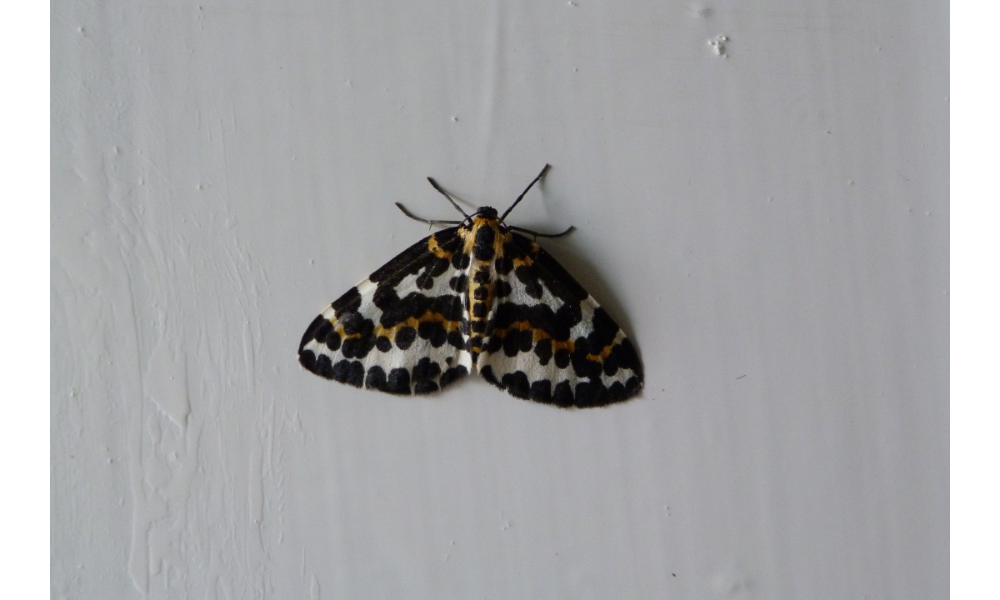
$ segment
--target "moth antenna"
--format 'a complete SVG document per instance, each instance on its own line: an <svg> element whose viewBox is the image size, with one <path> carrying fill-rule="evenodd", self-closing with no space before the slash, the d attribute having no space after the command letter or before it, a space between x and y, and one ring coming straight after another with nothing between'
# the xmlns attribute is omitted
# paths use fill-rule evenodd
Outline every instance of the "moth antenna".
<svg viewBox="0 0 1000 600"><path fill-rule="evenodd" d="M434 188L436 190L446 197L453 206L467 219L471 218L444 189L431 177L426 177L430 183Z"/></svg>
<svg viewBox="0 0 1000 600"><path fill-rule="evenodd" d="M527 229L514 226L507 226L509 229L529 234L537 238L558 238L567 235L576 229L572 225L566 230L560 233L552 234L543 233L537 232Z"/></svg>
<svg viewBox="0 0 1000 600"><path fill-rule="evenodd" d="M431 225L447 224L448 225L456 225L460 223L459 221L430 220L419 217L413 214L405 208L405 206L398 202L394 204L408 217L414 220Z"/></svg>
<svg viewBox="0 0 1000 600"><path fill-rule="evenodd" d="M538 175L527 187L514 202L501 216L499 220L503 222L505 218L522 199L526 194L546 173L550 169L550 165L546 164Z"/></svg>

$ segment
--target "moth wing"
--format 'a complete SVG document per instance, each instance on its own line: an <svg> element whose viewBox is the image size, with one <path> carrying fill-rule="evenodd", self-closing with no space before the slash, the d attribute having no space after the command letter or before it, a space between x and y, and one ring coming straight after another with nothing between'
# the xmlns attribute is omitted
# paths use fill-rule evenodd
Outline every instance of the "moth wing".
<svg viewBox="0 0 1000 600"><path fill-rule="evenodd" d="M587 291L543 249L522 235L510 231L511 239L505 243L502 257L496 263L496 280L484 351L477 362L481 375L495 385L517 397L565 407L595 407L627 400L640 392L643 382L643 372L638 355L623 331Z"/></svg>
<svg viewBox="0 0 1000 600"><path fill-rule="evenodd" d="M308 327L299 345L299 361L306 369L320 376L358 387L403 395L432 393L468 374L472 365L471 355L466 351L468 324L462 298L467 283L463 268L469 264L456 228L448 228L421 240L391 260L327 307Z"/></svg>

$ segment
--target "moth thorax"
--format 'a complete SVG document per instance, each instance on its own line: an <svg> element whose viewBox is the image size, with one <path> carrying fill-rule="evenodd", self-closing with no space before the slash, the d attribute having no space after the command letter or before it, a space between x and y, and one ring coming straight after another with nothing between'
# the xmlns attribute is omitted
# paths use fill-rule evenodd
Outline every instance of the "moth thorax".
<svg viewBox="0 0 1000 600"><path fill-rule="evenodd" d="M476 224L473 253L476 259L480 261L489 261L494 258L498 250L497 246L498 236L497 226L495 221L478 220Z"/></svg>

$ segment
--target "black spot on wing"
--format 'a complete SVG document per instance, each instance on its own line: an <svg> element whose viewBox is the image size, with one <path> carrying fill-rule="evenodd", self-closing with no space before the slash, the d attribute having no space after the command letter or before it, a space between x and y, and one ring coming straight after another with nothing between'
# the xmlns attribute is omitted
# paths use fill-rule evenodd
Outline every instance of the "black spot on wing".
<svg viewBox="0 0 1000 600"><path fill-rule="evenodd" d="M299 361L302 366L311 372L319 374L316 364L317 362L317 358L314 352L310 350L301 350L299 354Z"/></svg>
<svg viewBox="0 0 1000 600"><path fill-rule="evenodd" d="M518 322L522 321L526 322L533 328L540 329L557 341L565 341L569 339L571 330L582 318L582 313L579 303L566 303L554 311L550 306L543 304L522 304L506 301L498 301L494 318L494 327L498 329L505 329Z"/></svg>
<svg viewBox="0 0 1000 600"><path fill-rule="evenodd" d="M417 287L422 290L428 290L432 288L434 284L434 278L430 274L429 270L424 270L417 278L415 282Z"/></svg>
<svg viewBox="0 0 1000 600"><path fill-rule="evenodd" d="M488 354L492 354L497 352L503 347L505 339L503 336L497 335L491 335L486 341L483 351Z"/></svg>
<svg viewBox="0 0 1000 600"><path fill-rule="evenodd" d="M516 397L525 399L529 398L530 386L527 375L520 371L514 371L516 372L504 374L501 380L501 386L505 389L512 395Z"/></svg>
<svg viewBox="0 0 1000 600"><path fill-rule="evenodd" d="M571 362L573 369L578 377L583 378L599 379L602 372L602 367L600 363L588 358L592 351L588 343L586 338L580 337L575 340L574 349L570 356ZM593 351L594 352L600 352L600 348Z"/></svg>
<svg viewBox="0 0 1000 600"><path fill-rule="evenodd" d="M322 340L326 345L330 351L336 351L340 348L342 339L340 334L331 326L325 338Z"/></svg>
<svg viewBox="0 0 1000 600"><path fill-rule="evenodd" d="M374 323L369 319L365 318L359 313L347 313L338 321L342 326L347 337L342 341L340 350L346 358L363 358L377 345L374 333Z"/></svg>
<svg viewBox="0 0 1000 600"><path fill-rule="evenodd" d="M573 383L567 380L562 381L553 387L549 380L542 380L531 383L527 398L541 403L550 404L564 408L591 408L605 406L626 400L637 394L640 388L618 382L614 382L610 387L606 387L600 380L580 381Z"/></svg>
<svg viewBox="0 0 1000 600"><path fill-rule="evenodd" d="M438 296L429 296L419 292L411 292L400 298L392 287L386 286L379 286L373 296L373 301L382 312L378 323L384 328L389 329L411 318L419 319L429 312L440 315L446 320L460 322L464 317L464 310L461 297L455 294L446 294Z"/></svg>
<svg viewBox="0 0 1000 600"><path fill-rule="evenodd" d="M384 391L386 386L387 380L386 374L383 368L379 366L371 366L368 371L365 380L365 387L371 389Z"/></svg>
<svg viewBox="0 0 1000 600"><path fill-rule="evenodd" d="M425 356L413 367L412 372L413 380L416 382L432 380L436 379L441 373L440 365L436 362Z"/></svg>
<svg viewBox="0 0 1000 600"><path fill-rule="evenodd" d="M331 378L339 382L351 385L355 387L361 387L363 383L365 374L364 367L360 361L352 361L344 359L332 365Z"/></svg>
<svg viewBox="0 0 1000 600"><path fill-rule="evenodd" d="M622 399L626 399L638 394L641 389L642 385L641 375L634 377L628 379L625 384L625 397Z"/></svg>
<svg viewBox="0 0 1000 600"><path fill-rule="evenodd" d="M530 240L515 232L510 232L512 237L504 246L505 256L518 257L532 257L532 264L527 268L533 277L540 281L554 296L561 299L565 302L579 302L587 298L588 293L562 266L543 249L539 247L535 250Z"/></svg>
<svg viewBox="0 0 1000 600"><path fill-rule="evenodd" d="M636 375L641 386L643 371L640 359L629 339L625 338L620 344L615 346L612 351L616 356L618 367L632 370Z"/></svg>
<svg viewBox="0 0 1000 600"><path fill-rule="evenodd" d="M534 351L541 365L547 366L553 354L551 341L548 339L540 339L535 346Z"/></svg>
<svg viewBox="0 0 1000 600"><path fill-rule="evenodd" d="M543 379L531 383L529 395L529 399L542 403L552 403L551 381Z"/></svg>
<svg viewBox="0 0 1000 600"><path fill-rule="evenodd" d="M429 394L438 391L439 387L435 380L441 375L441 369L437 362L433 361L427 357L423 357L412 369L413 388L415 394Z"/></svg>
<svg viewBox="0 0 1000 600"><path fill-rule="evenodd" d="M364 359L375 346L375 336L369 334L361 337L349 337L344 340L340 350L344 357L351 358Z"/></svg>
<svg viewBox="0 0 1000 600"><path fill-rule="evenodd" d="M561 369L565 369L569 365L570 361L570 354L568 350L564 348L560 348L555 352L554 357L555 364L557 368Z"/></svg>
<svg viewBox="0 0 1000 600"><path fill-rule="evenodd" d="M374 323L370 320L358 313L349 313L338 319L339 324L342 326L346 335L352 335L367 334L372 332L374 328Z"/></svg>
<svg viewBox="0 0 1000 600"><path fill-rule="evenodd" d="M594 312L592 323L593 330L588 336L588 343L594 351L596 353L613 342L619 331L619 327L606 312L603 308L597 307Z"/></svg>
<svg viewBox="0 0 1000 600"><path fill-rule="evenodd" d="M446 319L452 321L459 321L463 319L465 315L465 310L460 297L453 295L437 296L431 300L430 309L433 312L441 315Z"/></svg>
<svg viewBox="0 0 1000 600"><path fill-rule="evenodd" d="M609 377L615 376L618 371L618 357L616 352L612 349L608 356L604 358L602 366L603 373Z"/></svg>
<svg viewBox="0 0 1000 600"><path fill-rule="evenodd" d="M398 348L402 350L407 350L412 344L415 341L417 332L415 328L409 327L402 327L397 332L395 336L395 342Z"/></svg>
<svg viewBox="0 0 1000 600"><path fill-rule="evenodd" d="M501 387L499 381L494 374L491 366L487 365L481 368L479 372L481 376L488 382L498 387Z"/></svg>
<svg viewBox="0 0 1000 600"><path fill-rule="evenodd" d="M423 395L435 392L439 390L438 384L433 381L420 381L413 384L413 393L417 395Z"/></svg>
<svg viewBox="0 0 1000 600"><path fill-rule="evenodd" d="M449 280L449 287L454 291L460 294L464 293L468 288L468 279L464 272L454 277Z"/></svg>
<svg viewBox="0 0 1000 600"><path fill-rule="evenodd" d="M429 341L433 347L437 348L444 344L447 340L448 334L446 330L439 321L424 321L419 324L418 329L418 333L421 338Z"/></svg>
<svg viewBox="0 0 1000 600"><path fill-rule="evenodd" d="M463 251L459 245L451 252L453 252L451 264L457 270L463 271L468 268L471 261L470 256Z"/></svg>
<svg viewBox="0 0 1000 600"><path fill-rule="evenodd" d="M432 288L434 284L434 280L450 268L450 261L446 258L437 258L425 267L424 267L416 282L418 288L426 290Z"/></svg>
<svg viewBox="0 0 1000 600"><path fill-rule="evenodd" d="M510 242L504 244L504 254L496 259L494 266L495 270L501 275L508 275L514 267L513 261L514 255L508 254L510 246Z"/></svg>
<svg viewBox="0 0 1000 600"><path fill-rule="evenodd" d="M506 356L513 357L520 353L530 351L533 344L533 332L529 329L513 329L506 332L502 339L501 345ZM491 337L488 348L495 348L494 341L500 337L495 335Z"/></svg>
<svg viewBox="0 0 1000 600"><path fill-rule="evenodd" d="M322 343L332 326L328 320L319 314L311 323L306 330L300 342L299 349L299 353L301 354L306 344L314 340L316 340Z"/></svg>
<svg viewBox="0 0 1000 600"><path fill-rule="evenodd" d="M334 379L333 366L330 357L324 354L320 354L316 359L315 364L315 373L328 379Z"/></svg>
<svg viewBox="0 0 1000 600"><path fill-rule="evenodd" d="M395 368L389 372L385 389L382 390L392 394L403 395L410 395L412 392L410 386L410 375L408 370L404 368Z"/></svg>
<svg viewBox="0 0 1000 600"><path fill-rule="evenodd" d="M552 403L561 407L572 407L574 400L573 391L568 381L563 381L555 386L555 389L552 395Z"/></svg>
<svg viewBox="0 0 1000 600"><path fill-rule="evenodd" d="M458 331L452 331L448 333L447 343L454 347L458 349L464 349L466 345L465 339L463 335Z"/></svg>
<svg viewBox="0 0 1000 600"><path fill-rule="evenodd" d="M543 294L543 290L539 280L539 276L538 269L533 268L534 264L529 266L522 266L515 268L514 273L518 280L523 284L525 292L528 296L539 300Z"/></svg>
<svg viewBox="0 0 1000 600"><path fill-rule="evenodd" d="M510 295L512 291L510 284L505 281L501 279L494 282L494 294L496 298L502 298L506 297Z"/></svg>
<svg viewBox="0 0 1000 600"><path fill-rule="evenodd" d="M595 407L607 404L607 391L601 382L589 381L587 382L581 382L577 383L575 391L576 395L574 404L578 407Z"/></svg>
<svg viewBox="0 0 1000 600"><path fill-rule="evenodd" d="M335 313L338 318L347 313L352 313L357 311L361 304L361 297L357 287L353 287L332 303Z"/></svg>
<svg viewBox="0 0 1000 600"><path fill-rule="evenodd" d="M458 365L444 371L440 377L439 384L442 389L447 386L468 374L468 371L464 365Z"/></svg>

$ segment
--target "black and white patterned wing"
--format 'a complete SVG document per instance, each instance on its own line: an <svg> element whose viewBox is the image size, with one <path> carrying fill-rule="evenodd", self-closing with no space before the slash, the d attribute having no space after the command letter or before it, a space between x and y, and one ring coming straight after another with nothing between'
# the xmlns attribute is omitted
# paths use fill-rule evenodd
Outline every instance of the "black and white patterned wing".
<svg viewBox="0 0 1000 600"><path fill-rule="evenodd" d="M435 233L413 245L335 301L314 320L305 333L299 346L299 361L306 369L318 375L354 386L402 395L431 393L443 388L471 372L472 357L466 350L468 325L462 299L467 285L463 270L469 261L455 227Z"/></svg>
<svg viewBox="0 0 1000 600"><path fill-rule="evenodd" d="M510 231L511 238L504 243L502 256L496 261L496 279L493 304L487 330L489 337L477 364L483 377L516 397L567 407L595 407L626 400L639 393L643 384L643 373L638 355L623 331L595 300L543 249L522 235Z"/></svg>

